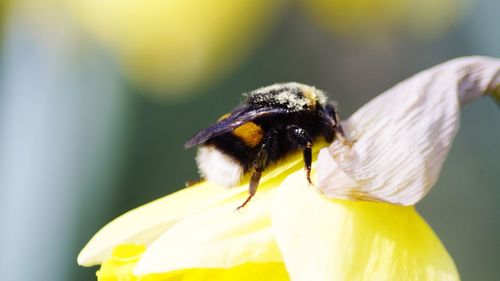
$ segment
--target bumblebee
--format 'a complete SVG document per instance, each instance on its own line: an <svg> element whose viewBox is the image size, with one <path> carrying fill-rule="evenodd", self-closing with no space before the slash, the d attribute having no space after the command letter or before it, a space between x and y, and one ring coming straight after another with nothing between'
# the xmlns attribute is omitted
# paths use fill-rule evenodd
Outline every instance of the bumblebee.
<svg viewBox="0 0 500 281"><path fill-rule="evenodd" d="M186 149L200 144L196 159L197 165L202 177L210 181L216 182L227 187L236 186L245 175L250 174L249 194L246 199L237 209L244 207L255 194L262 174L267 168L290 154L302 150L306 174L308 182L312 185L310 177L312 156L311 149L315 140L320 137L324 137L326 141L331 142L337 135L345 139L336 108L333 103L328 103L326 96L322 91L310 86L294 82L271 85L243 94L243 103L231 112L223 116L214 124L200 131L185 143Z"/></svg>

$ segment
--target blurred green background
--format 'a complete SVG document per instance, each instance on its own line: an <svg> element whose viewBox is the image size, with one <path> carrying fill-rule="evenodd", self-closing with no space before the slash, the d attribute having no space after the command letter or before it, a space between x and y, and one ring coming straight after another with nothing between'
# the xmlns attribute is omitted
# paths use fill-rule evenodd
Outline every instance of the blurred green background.
<svg viewBox="0 0 500 281"><path fill-rule="evenodd" d="M241 93L276 82L295 81L317 86L339 102L342 116L347 117L371 98L418 71L455 57L467 55L500 56L500 1L496 0L376 0L317 0L289 1L241 0L182 0L160 1L126 0L43 0L0 0L0 242L0 280L95 280L95 268L81 268L75 263L78 252L98 229L123 212L182 188L185 181L197 178L194 160L195 150L183 150L184 140L238 104ZM500 280L500 110L489 98L464 107L461 128L437 185L417 207L442 240L457 264L463 280Z"/></svg>

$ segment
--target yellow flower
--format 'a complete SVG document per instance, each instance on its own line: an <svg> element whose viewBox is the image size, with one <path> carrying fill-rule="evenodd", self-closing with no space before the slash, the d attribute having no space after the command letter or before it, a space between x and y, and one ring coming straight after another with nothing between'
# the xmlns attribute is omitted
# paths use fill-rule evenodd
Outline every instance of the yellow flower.
<svg viewBox="0 0 500 281"><path fill-rule="evenodd" d="M300 155L294 155L265 174L254 199L239 212L234 209L247 197L247 183L228 191L207 181L184 189L129 212L113 221L98 232L77 257L79 264L86 266L103 264L97 274L99 281L230 280L437 280L460 280L453 261L438 238L412 206L423 197L435 180L456 132L459 106L497 87L500 80L494 78L500 71L500 60L476 57L454 60L424 72L398 85L362 108L346 122L350 131L358 140L351 149L341 148L339 153L330 151L339 145L338 141L317 153L325 144L318 143L314 148L313 180L318 176L315 187L308 186ZM398 154L401 143L411 146L421 158L407 162L414 154ZM437 112L419 117L422 121L416 125L414 115L434 108ZM377 121L386 126L399 128L400 132L380 130ZM440 154L428 149L439 139ZM422 133L421 129L429 134L416 139L414 133ZM391 155L373 159L381 151ZM365 121L358 120L360 112L365 117ZM358 200L333 199L325 196ZM365 141L365 137L374 138L372 142ZM405 173L392 174L399 169ZM385 139L387 143L379 142L378 138ZM400 95L397 103L390 103ZM403 125L408 125L410 129L401 129ZM391 143L391 136L399 143ZM367 199L380 202L362 201Z"/></svg>
<svg viewBox="0 0 500 281"><path fill-rule="evenodd" d="M289 280L292 275L294 280L370 280L375 276L380 280L458 280L458 275L452 260L439 240L413 207L398 206L385 203L359 202L324 198L308 185L303 171L300 157L295 157L268 174L259 187L259 191L252 203L239 212L234 211L248 193L245 185L228 191L206 182L180 191L132 211L119 218L101 230L80 254L79 263L84 265L103 264L98 274L99 280L177 280L181 275L188 280Z"/></svg>

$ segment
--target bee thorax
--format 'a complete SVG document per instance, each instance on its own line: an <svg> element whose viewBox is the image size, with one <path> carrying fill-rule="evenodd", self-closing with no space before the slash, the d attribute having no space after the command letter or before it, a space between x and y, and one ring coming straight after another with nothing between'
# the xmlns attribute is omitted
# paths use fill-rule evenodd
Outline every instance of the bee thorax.
<svg viewBox="0 0 500 281"><path fill-rule="evenodd" d="M220 184L226 187L232 187L238 184L244 172L243 166L234 159L218 150L214 146L208 145L204 145L199 148L196 158L197 165L201 176L207 180Z"/></svg>

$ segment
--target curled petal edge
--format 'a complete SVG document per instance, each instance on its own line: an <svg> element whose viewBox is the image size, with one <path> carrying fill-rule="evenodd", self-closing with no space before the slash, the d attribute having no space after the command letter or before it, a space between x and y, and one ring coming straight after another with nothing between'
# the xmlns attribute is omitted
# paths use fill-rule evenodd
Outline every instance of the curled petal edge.
<svg viewBox="0 0 500 281"><path fill-rule="evenodd" d="M330 198L386 202L402 205L414 205L424 197L436 182L459 127L460 115L460 107L490 93L496 93L500 84L500 60L495 58L481 57L463 57L446 62L424 71L398 84L384 93L378 96L361 108L342 124L349 138L355 142L351 148L337 140L327 148L321 151L318 157L318 171L319 191Z"/></svg>

